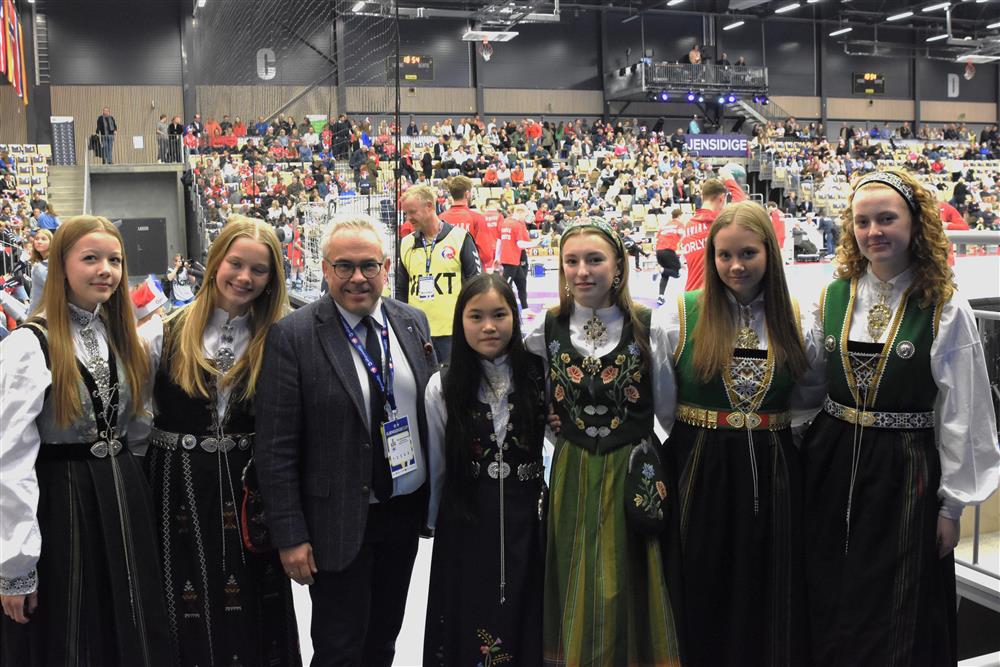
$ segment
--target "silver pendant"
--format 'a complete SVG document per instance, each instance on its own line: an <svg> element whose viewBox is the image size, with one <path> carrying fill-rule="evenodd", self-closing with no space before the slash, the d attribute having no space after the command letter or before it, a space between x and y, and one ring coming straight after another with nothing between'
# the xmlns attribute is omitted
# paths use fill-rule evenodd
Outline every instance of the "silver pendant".
<svg viewBox="0 0 1000 667"><path fill-rule="evenodd" d="M231 348L225 347L220 347L217 353L215 361L217 368L224 374L232 368L235 362L235 353Z"/></svg>
<svg viewBox="0 0 1000 667"><path fill-rule="evenodd" d="M833 335L829 335L825 338L824 345L827 352L833 352L836 348L836 339Z"/></svg>
<svg viewBox="0 0 1000 667"><path fill-rule="evenodd" d="M897 343L895 350L898 356L903 359L910 359L915 354L915 345L910 341L904 340Z"/></svg>

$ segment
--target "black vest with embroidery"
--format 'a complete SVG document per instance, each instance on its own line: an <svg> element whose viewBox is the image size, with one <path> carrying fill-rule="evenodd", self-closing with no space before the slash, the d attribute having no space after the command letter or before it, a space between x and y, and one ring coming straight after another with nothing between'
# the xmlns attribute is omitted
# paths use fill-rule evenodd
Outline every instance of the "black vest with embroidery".
<svg viewBox="0 0 1000 667"><path fill-rule="evenodd" d="M156 373L153 395L156 408L154 427L164 431L201 436L216 435L213 426L215 422L216 403L214 399L190 396L170 378L170 366L177 351L175 326L176 320L168 320L164 325L164 332L161 361ZM241 400L242 386L234 386L230 394L229 417L224 429L227 433L242 434L254 432L255 421L252 401ZM205 371L202 377L207 387L213 387L215 381Z"/></svg>

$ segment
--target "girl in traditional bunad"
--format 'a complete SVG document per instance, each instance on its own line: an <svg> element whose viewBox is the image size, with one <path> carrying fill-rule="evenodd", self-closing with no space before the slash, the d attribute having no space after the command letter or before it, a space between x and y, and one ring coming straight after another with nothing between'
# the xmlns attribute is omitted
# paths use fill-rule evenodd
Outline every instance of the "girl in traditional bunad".
<svg viewBox="0 0 1000 667"><path fill-rule="evenodd" d="M856 181L843 217L838 251L838 278L824 289L817 309L814 336L825 344L828 398L804 440L806 557L812 660L814 665L943 665L956 663L954 549L959 540L959 519L965 505L984 501L997 487L1000 468L996 424L981 341L971 308L956 290L947 262L948 246L934 196L908 174L894 171L869 174Z"/></svg>
<svg viewBox="0 0 1000 667"><path fill-rule="evenodd" d="M288 310L280 244L272 228L260 221L234 214L213 243L206 264L207 283L192 303L164 321L162 339L155 340L154 424L147 456L163 564L169 626L181 666L223 665L244 667L300 664L291 592L276 552L255 553L246 548L245 531L257 528L241 521L242 475L253 455L254 433L253 395L262 360L266 331Z"/></svg>
<svg viewBox="0 0 1000 667"><path fill-rule="evenodd" d="M106 218L81 216L66 219L52 238L49 254L49 272L38 313L0 344L0 598L4 613L0 630L0 664L21 666L82 665L130 667L173 664L149 492L140 464L128 448L128 431L142 411L149 373L149 357L136 331L129 294L122 236Z"/></svg>
<svg viewBox="0 0 1000 667"><path fill-rule="evenodd" d="M423 666L464 667L470 665L541 665L544 516L538 505L544 488L542 456L546 409L544 369L540 358L527 352L522 345L517 303L510 287L498 274L480 274L464 285L456 303L451 371L434 375L427 385L425 403L428 413L431 489L429 521L435 536L425 634Z"/></svg>
<svg viewBox="0 0 1000 667"><path fill-rule="evenodd" d="M725 207L710 227L707 239L704 288L679 296L677 309L669 314L668 332L677 382L676 410L667 446L672 466L680 475L675 515L678 521L681 559L680 609L685 662L686 666L803 666L806 644L804 587L801 548L801 463L790 430L793 387L820 355L822 347L804 342L798 307L788 293L780 250L766 211L754 202L742 202Z"/></svg>
<svg viewBox="0 0 1000 667"><path fill-rule="evenodd" d="M544 664L616 667L679 665L674 615L664 576L657 529L666 512L667 489L654 464L659 448L654 436L654 407L664 403L663 391L674 393L671 372L653 361L669 355L664 327L649 309L633 305L628 290L628 263L621 237L599 217L571 226L561 237L559 270L560 302L525 338L528 350L547 358L552 401L562 426L553 457L545 569L543 638Z"/></svg>

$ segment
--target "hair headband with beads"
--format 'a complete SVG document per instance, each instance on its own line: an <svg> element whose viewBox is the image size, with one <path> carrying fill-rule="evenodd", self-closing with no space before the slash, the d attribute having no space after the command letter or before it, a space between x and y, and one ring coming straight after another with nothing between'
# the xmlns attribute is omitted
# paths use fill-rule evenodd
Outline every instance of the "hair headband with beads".
<svg viewBox="0 0 1000 667"><path fill-rule="evenodd" d="M915 193L912 187L906 183L896 174L889 172L876 172L863 177L855 188L855 192L868 184L876 183L884 185L889 187L898 193L906 202L911 212L915 214L919 211Z"/></svg>
<svg viewBox="0 0 1000 667"><path fill-rule="evenodd" d="M560 240L560 247L568 233L575 229L586 228L592 229L607 237L620 259L625 256L624 245L619 235L604 219L596 217L589 217L568 227L564 232Z"/></svg>

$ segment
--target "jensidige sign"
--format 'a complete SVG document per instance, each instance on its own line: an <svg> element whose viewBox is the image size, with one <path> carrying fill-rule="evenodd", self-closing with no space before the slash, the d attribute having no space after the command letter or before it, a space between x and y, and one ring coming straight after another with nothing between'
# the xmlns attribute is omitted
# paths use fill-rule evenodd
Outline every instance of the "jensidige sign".
<svg viewBox="0 0 1000 667"><path fill-rule="evenodd" d="M746 157L748 149L748 137L741 134L715 134L711 135L685 135L685 141L688 152L693 152L705 157Z"/></svg>

